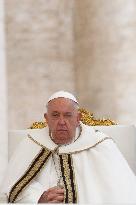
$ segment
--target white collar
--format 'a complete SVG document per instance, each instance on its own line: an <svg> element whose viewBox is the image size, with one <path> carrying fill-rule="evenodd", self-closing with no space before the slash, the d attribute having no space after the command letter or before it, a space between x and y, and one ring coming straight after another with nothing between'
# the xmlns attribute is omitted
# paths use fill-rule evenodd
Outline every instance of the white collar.
<svg viewBox="0 0 136 205"><path fill-rule="evenodd" d="M81 122L82 130L81 136L74 142L65 146L60 146L59 149L59 153L64 153L75 152L83 150L88 148L92 146L97 143L100 139L101 137L98 137L97 136L95 131L93 127L85 125ZM32 138L40 144L41 144L51 150L53 150L59 146L57 145L50 139L49 134L48 127L45 127L47 128L33 130L28 133ZM76 134L76 138L77 138L79 131L79 129L77 129ZM102 139L103 137L102 135Z"/></svg>

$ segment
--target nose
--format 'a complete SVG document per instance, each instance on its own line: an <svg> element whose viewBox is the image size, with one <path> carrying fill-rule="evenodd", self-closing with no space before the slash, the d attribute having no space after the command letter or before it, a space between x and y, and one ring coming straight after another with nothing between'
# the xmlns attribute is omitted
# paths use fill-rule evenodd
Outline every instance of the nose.
<svg viewBox="0 0 136 205"><path fill-rule="evenodd" d="M61 125L65 125L65 120L63 116L60 116L59 121L60 126Z"/></svg>

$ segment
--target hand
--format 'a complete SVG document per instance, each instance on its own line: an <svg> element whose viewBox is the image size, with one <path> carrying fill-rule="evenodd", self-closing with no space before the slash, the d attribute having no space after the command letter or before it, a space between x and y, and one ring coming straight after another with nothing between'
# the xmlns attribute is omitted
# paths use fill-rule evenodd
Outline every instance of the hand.
<svg viewBox="0 0 136 205"><path fill-rule="evenodd" d="M44 192L43 193L38 201L38 203L62 203L64 199L64 189L56 186L54 187L53 187Z"/></svg>

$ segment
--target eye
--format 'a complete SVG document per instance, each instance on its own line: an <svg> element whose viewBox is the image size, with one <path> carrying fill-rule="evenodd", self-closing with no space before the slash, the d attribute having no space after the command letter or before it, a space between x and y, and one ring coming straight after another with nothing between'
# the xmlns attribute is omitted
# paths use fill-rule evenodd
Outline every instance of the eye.
<svg viewBox="0 0 136 205"><path fill-rule="evenodd" d="M68 118L72 117L72 113L66 113L64 116Z"/></svg>
<svg viewBox="0 0 136 205"><path fill-rule="evenodd" d="M56 117L54 118L59 117L59 114L57 113L52 113L52 117Z"/></svg>

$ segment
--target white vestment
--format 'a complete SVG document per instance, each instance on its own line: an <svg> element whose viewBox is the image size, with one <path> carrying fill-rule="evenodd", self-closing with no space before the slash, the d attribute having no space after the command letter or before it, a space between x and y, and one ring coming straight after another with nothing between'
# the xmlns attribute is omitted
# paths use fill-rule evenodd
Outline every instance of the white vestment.
<svg viewBox="0 0 136 205"><path fill-rule="evenodd" d="M7 193L7 195L11 197L10 203L15 198L14 202L21 203L37 203L42 193L51 187L56 186L59 178L60 170L63 172L63 165L64 167L64 173L69 174L63 178L67 180L68 197L74 196L71 193L74 188L74 193L77 198L77 203L104 204L129 204L131 203L136 204L136 177L130 168L127 162L118 149L114 141L103 133L95 131L91 126L87 126L81 123L82 128L82 132L79 138L74 142L68 145L59 147L50 138L48 132L48 127L42 129L29 132L29 137L25 138L18 147L13 156L9 164L9 166L3 185L3 192ZM41 150L48 147L48 160L47 157L47 153L45 154L46 161L40 170L25 187L23 187L26 181L30 179L30 175L32 175L34 170L38 169L39 164L34 164L30 172L27 173L37 156L40 164L42 160L42 154ZM64 154L69 154L71 161L72 170L67 169L67 156ZM62 167L60 167L58 156L62 154L63 162ZM73 180L70 185L68 181L69 175ZM58 148L56 152L52 151ZM73 169L73 175L71 175L72 171Z"/></svg>

